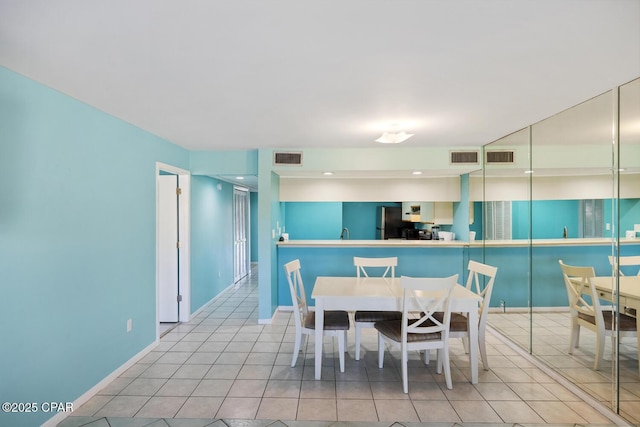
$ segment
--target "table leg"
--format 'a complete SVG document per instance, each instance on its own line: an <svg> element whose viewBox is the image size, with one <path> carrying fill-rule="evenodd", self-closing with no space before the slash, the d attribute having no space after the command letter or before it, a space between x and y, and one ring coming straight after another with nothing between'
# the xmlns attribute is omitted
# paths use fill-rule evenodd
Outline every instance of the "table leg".
<svg viewBox="0 0 640 427"><path fill-rule="evenodd" d="M472 384L478 384L478 334L479 322L477 309L472 309L468 314L469 347L469 356L471 380Z"/></svg>
<svg viewBox="0 0 640 427"><path fill-rule="evenodd" d="M315 303L315 372L315 379L320 381L321 377L322 362L323 348L324 311L323 304L323 300L320 298L316 298Z"/></svg>

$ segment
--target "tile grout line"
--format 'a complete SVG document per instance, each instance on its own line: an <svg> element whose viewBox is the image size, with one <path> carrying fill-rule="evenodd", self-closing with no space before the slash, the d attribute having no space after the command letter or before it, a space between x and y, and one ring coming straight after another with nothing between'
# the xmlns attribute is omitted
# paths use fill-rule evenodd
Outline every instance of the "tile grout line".
<svg viewBox="0 0 640 427"><path fill-rule="evenodd" d="M633 427L632 425L593 397L579 388L545 364L525 351L520 347L512 342L488 324L486 330L521 356L534 365L544 373L553 379L559 384L579 397L585 402L595 409L601 414L619 426Z"/></svg>

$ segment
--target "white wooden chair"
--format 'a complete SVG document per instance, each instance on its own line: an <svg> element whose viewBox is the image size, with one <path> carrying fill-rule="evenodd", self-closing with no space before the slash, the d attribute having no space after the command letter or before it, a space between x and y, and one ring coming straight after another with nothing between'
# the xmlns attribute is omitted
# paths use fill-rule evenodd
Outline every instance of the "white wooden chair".
<svg viewBox="0 0 640 427"><path fill-rule="evenodd" d="M294 313L293 312L296 332L294 348L291 364L291 367L295 367L297 360L304 338L309 335L315 336L315 312L308 309L304 287L300 272L300 261L296 259L284 265L291 294ZM324 335L338 337L340 372L344 372L345 359L344 358L346 338L346 333L350 325L348 312L344 311L324 311Z"/></svg>
<svg viewBox="0 0 640 427"><path fill-rule="evenodd" d="M486 348L486 326L492 290L497 272L497 267L496 267L470 260L468 266L469 275L466 284L466 288L481 296L482 300L478 311L479 315L478 336L480 354L483 364L484 370L489 370L489 366ZM450 329L449 338L462 338L464 345L465 351L469 353L468 326L468 318L464 315L460 313L451 313ZM442 320L442 313L437 313L435 316ZM481 283L486 282L483 287Z"/></svg>
<svg viewBox="0 0 640 427"><path fill-rule="evenodd" d="M628 267L640 267L640 256L619 256L616 262L616 257L612 256L608 256L609 262L614 269L615 273L621 276L625 276L624 272L626 271L628 273L633 271ZM635 317L637 314L636 310L632 308L624 307L624 311L625 313ZM640 276L640 268L638 268L637 275Z"/></svg>
<svg viewBox="0 0 640 427"><path fill-rule="evenodd" d="M625 275L623 271L620 267L640 267L640 256L619 256L616 263L616 257L612 256L608 256L609 262L620 275L623 276ZM637 275L640 276L640 268L638 268ZM629 270L628 269L624 269L628 274Z"/></svg>
<svg viewBox="0 0 640 427"><path fill-rule="evenodd" d="M402 319L377 322L375 326L379 333L378 364L379 368L383 368L385 344L388 343L393 346L400 346L402 354L402 376L404 393L408 393L408 351L424 350L428 353L432 349L436 349L438 353L438 373L441 373L443 366L447 388L452 389L448 344L450 317L450 301L453 290L457 283L458 275L445 278L417 278L401 277L401 285L404 290ZM409 313L417 311L421 313L420 319L410 318ZM440 310L444 314L442 320L435 319L434 314ZM429 295L424 295L420 291L426 291Z"/></svg>
<svg viewBox="0 0 640 427"><path fill-rule="evenodd" d="M571 317L571 332L569 354L573 354L573 350L579 346L580 327L584 327L596 333L596 345L594 369L599 370L601 361L603 357L605 337L610 336L615 347L616 330L614 331L616 312L602 309L597 291L591 280L596 275L593 267L572 266L564 264L562 260L559 260L568 294ZM620 337L629 336L637 338L636 319L620 312L619 332Z"/></svg>
<svg viewBox="0 0 640 427"><path fill-rule="evenodd" d="M360 360L361 338L361 332L362 328L373 328L376 322L381 321L402 319L402 313L398 311L356 311L354 315L355 331L355 360ZM398 263L397 257L376 258L354 257L354 264L356 267L356 274L358 278L365 277L369 277L369 274L374 270L384 271L378 276L384 278L388 277L391 279L395 278L395 268Z"/></svg>

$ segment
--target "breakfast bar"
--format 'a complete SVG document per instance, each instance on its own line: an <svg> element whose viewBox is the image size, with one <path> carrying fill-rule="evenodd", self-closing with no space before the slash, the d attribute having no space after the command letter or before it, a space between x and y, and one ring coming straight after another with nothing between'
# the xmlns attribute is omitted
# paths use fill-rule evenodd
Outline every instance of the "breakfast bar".
<svg viewBox="0 0 640 427"><path fill-rule="evenodd" d="M395 276L443 277L459 273L462 282L467 276L467 265L470 258L498 267L491 303L491 307L510 309L528 307L530 302L535 307L568 307L567 294L557 262L559 258L574 265L592 265L598 275L611 275L611 269L607 256L611 254L611 238L569 238L557 239L476 241L469 242L457 240L450 241L398 240L292 240L277 243L278 266L298 258L302 266L301 273L305 283L314 283L317 276L355 276L356 272L353 262L353 256L370 257L399 257ZM285 275L278 269L278 306L291 306L290 293ZM620 255L640 255L640 239L620 239ZM311 306L315 303L310 294L312 289L306 289ZM530 258L534 269L529 277Z"/></svg>

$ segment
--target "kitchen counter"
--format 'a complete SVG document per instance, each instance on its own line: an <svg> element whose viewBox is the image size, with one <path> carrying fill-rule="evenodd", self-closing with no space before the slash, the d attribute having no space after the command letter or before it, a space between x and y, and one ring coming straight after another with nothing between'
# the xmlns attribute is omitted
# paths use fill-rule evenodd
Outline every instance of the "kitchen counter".
<svg viewBox="0 0 640 427"><path fill-rule="evenodd" d="M354 276L356 272L353 263L353 257L399 257L395 276L432 277L444 277L458 273L462 284L466 280L468 260L473 259L498 267L491 303L491 307L499 307L502 301L508 308L527 308L530 303L535 307L564 307L568 305L566 289L558 263L560 259L571 265L586 265L594 267L598 275L610 274L612 270L607 257L612 254L612 240L608 238L560 238L556 239L479 241L387 240L295 240L277 242L278 262L280 266L294 259L300 259L302 266L301 274L305 283L314 283L317 276ZM290 293L286 277L281 266L278 270L278 305L291 306ZM640 255L640 238L620 239L620 255ZM306 291L311 292L312 286Z"/></svg>
<svg viewBox="0 0 640 427"><path fill-rule="evenodd" d="M490 240L484 241L478 240L470 242L458 240L449 241L437 240L404 240L400 239L380 240L293 240L277 242L278 246L285 247L444 247L498 247L525 247L530 245L535 246L593 246L610 245L613 241L608 238L561 238L557 239L536 239L532 241L523 239L517 240ZM640 238L620 238L621 245L636 244L640 244Z"/></svg>
<svg viewBox="0 0 640 427"><path fill-rule="evenodd" d="M413 240L392 239L388 240L293 240L278 242L278 246L283 247L464 247L468 246L468 242L455 240L454 241L432 240Z"/></svg>
<svg viewBox="0 0 640 427"><path fill-rule="evenodd" d="M515 240L498 240L476 241L470 242L469 246L474 247L500 247L511 246L515 247L520 246L527 246L531 243L532 246L540 247L541 246L592 246L611 245L613 241L609 238L559 238L557 239L535 239L531 241L525 239ZM633 244L640 244L640 238L620 238L620 244L624 245Z"/></svg>

